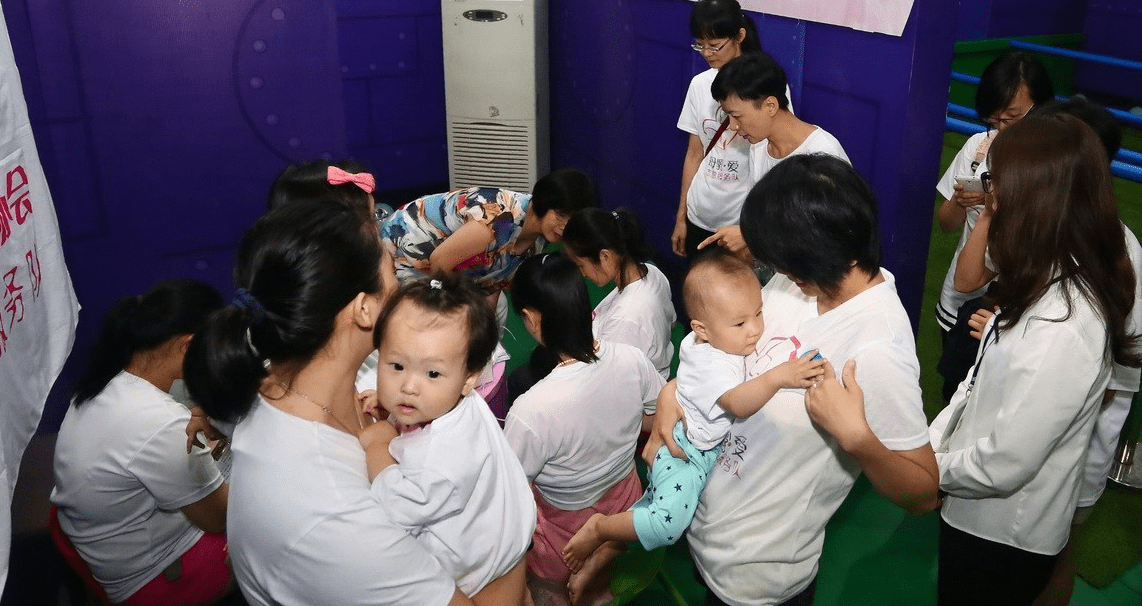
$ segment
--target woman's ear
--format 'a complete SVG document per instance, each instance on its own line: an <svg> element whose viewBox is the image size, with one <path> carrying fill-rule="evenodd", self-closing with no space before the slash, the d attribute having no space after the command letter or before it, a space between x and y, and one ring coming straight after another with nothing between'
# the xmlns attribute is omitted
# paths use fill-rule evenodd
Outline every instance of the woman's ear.
<svg viewBox="0 0 1142 606"><path fill-rule="evenodd" d="M616 259L617 255L614 250L605 248L604 248L599 251L598 256L598 265L602 266L606 263L608 263Z"/></svg>
<svg viewBox="0 0 1142 606"><path fill-rule="evenodd" d="M193 338L193 334L188 334L184 335L180 335L175 337L177 349L180 353L185 354Z"/></svg>
<svg viewBox="0 0 1142 606"><path fill-rule="evenodd" d="M376 296L372 296L363 292L359 292L349 304L352 320L361 330L372 331L375 325L378 311L379 311L379 303Z"/></svg>
<svg viewBox="0 0 1142 606"><path fill-rule="evenodd" d="M775 96L768 96L763 103L764 109L768 112L771 117L777 113L780 108L780 104Z"/></svg>
<svg viewBox="0 0 1142 606"><path fill-rule="evenodd" d="M541 320L542 316L535 308L524 307L521 313L523 323L525 328L538 343L542 345L543 343L541 331Z"/></svg>
<svg viewBox="0 0 1142 606"><path fill-rule="evenodd" d="M735 42L740 45L744 40L747 34L747 30L744 27L740 28L737 36Z"/></svg>

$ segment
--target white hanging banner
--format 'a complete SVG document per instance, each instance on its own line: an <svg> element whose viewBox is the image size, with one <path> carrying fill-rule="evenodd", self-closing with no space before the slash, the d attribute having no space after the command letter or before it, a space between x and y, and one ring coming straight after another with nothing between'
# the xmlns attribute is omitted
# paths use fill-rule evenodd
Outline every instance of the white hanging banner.
<svg viewBox="0 0 1142 606"><path fill-rule="evenodd" d="M848 27L856 30L900 36L905 28L914 0L739 0L743 9L797 19Z"/></svg>
<svg viewBox="0 0 1142 606"><path fill-rule="evenodd" d="M3 36L0 40L0 465L0 589L7 579L11 533L11 501L24 450L38 426L47 396L73 346L79 307L65 262L56 214L38 156L6 23L0 13Z"/></svg>

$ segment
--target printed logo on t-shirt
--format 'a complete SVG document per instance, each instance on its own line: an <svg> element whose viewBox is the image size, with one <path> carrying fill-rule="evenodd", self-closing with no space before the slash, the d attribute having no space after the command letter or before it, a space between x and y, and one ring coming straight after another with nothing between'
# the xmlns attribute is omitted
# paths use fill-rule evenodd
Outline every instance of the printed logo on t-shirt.
<svg viewBox="0 0 1142 606"><path fill-rule="evenodd" d="M747 449L747 441L745 436L735 436L731 430L724 439L721 446L721 450L714 464L714 470L721 470L731 474L740 479L739 471L744 460L744 455Z"/></svg>
<svg viewBox="0 0 1142 606"><path fill-rule="evenodd" d="M703 120L702 129L705 136L706 146L720 128L722 122L727 115L719 109L716 118L712 119L707 118ZM742 139L737 132L727 127L714 148L724 150L735 140Z"/></svg>
<svg viewBox="0 0 1142 606"><path fill-rule="evenodd" d="M794 335L786 337L772 337L764 341L759 341L754 353L747 357L746 361L747 373L746 379L752 379L786 361L796 359L802 347L801 341Z"/></svg>
<svg viewBox="0 0 1142 606"><path fill-rule="evenodd" d="M786 337L773 337L759 342L754 353L746 358L747 380L756 377L786 361L796 359L804 350L810 352L811 348L804 348L800 340L794 334ZM728 473L740 479L740 469L744 462L744 456L748 448L747 437L743 435L734 435L732 426L723 441L720 452L715 462L714 469Z"/></svg>
<svg viewBox="0 0 1142 606"><path fill-rule="evenodd" d="M738 170L740 165L740 161L715 158L712 154L706 158L706 174L708 178L721 181L731 182L735 182L739 180Z"/></svg>

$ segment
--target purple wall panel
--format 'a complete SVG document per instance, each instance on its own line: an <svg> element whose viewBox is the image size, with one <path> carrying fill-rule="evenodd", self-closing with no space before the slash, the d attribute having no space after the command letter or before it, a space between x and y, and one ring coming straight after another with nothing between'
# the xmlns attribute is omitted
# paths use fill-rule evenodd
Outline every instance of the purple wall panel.
<svg viewBox="0 0 1142 606"><path fill-rule="evenodd" d="M1088 0L960 0L957 21L956 41L994 38L1076 33L1082 31Z"/></svg>
<svg viewBox="0 0 1142 606"><path fill-rule="evenodd" d="M1136 0L1093 0L1089 3L1086 21L1084 51L1142 62L1142 44L1138 44L1138 32L1142 30L1142 4ZM1142 71L1097 64L1089 61L1078 61L1076 68L1075 80L1078 87L1129 99L1124 101L1125 109L1142 104Z"/></svg>
<svg viewBox="0 0 1142 606"><path fill-rule="evenodd" d="M344 79L343 84L343 96L345 103L345 112L346 138L347 144L350 149L370 146L372 142L369 107L370 83L366 80L354 80Z"/></svg>
<svg viewBox="0 0 1142 606"><path fill-rule="evenodd" d="M356 156L376 168L382 189L437 184L447 180L439 1L431 0L340 0L336 3L299 0L203 0L192 3L157 3L134 0L105 4L87 0L6 1L6 17L44 165L55 199L72 277L83 307L75 352L50 402L43 427L53 432L63 414L67 390L93 339L100 319L113 300L173 276L198 277L229 292L233 248L239 235L262 211L268 183L286 164L307 158Z"/></svg>
<svg viewBox="0 0 1142 606"><path fill-rule="evenodd" d="M440 3L423 0L399 2L368 2L356 0L338 2L339 35L346 100L346 122L350 138L349 153L369 166L377 177L379 190L433 187L448 181ZM385 200L402 203L408 200Z"/></svg>
<svg viewBox="0 0 1142 606"><path fill-rule="evenodd" d="M794 113L798 112L802 90L802 80L806 26L805 22L777 16L749 13L756 23L763 49L781 64L786 73L794 106Z"/></svg>
<svg viewBox="0 0 1142 606"><path fill-rule="evenodd" d="M954 8L938 0L917 0L903 35L899 38L816 24L807 24L802 118L828 129L845 145L855 168L870 182L879 202L882 245L885 255L884 265L896 275L899 293L914 322L918 319L927 255L927 244L932 214L932 190L937 179L953 41L948 23L954 16Z"/></svg>
<svg viewBox="0 0 1142 606"><path fill-rule="evenodd" d="M159 280L177 276L197 277L229 292L233 246L239 234L261 213L269 180L290 160L346 153L334 12L328 4L287 0L271 3L216 0L174 4L136 1L106 4L85 0L6 3L5 10L42 159L59 215L69 267L83 308L74 355L50 400L42 426L53 432L65 408L68 389L93 340L101 317L115 298L140 291Z"/></svg>
<svg viewBox="0 0 1142 606"><path fill-rule="evenodd" d="M996 0L960 0L958 13L956 41L984 39L988 37L988 28L991 14L992 6Z"/></svg>
<svg viewBox="0 0 1142 606"><path fill-rule="evenodd" d="M678 201L682 160L687 137L675 126L691 76L705 67L696 63L688 30L690 3L673 0L611 0L589 3L572 0L555 0L550 3L550 65L553 167L573 166L586 170L596 178L604 207L628 206L637 209L651 243L658 251L666 251ZM667 253L659 256L669 275L682 269L675 256Z"/></svg>
<svg viewBox="0 0 1142 606"><path fill-rule="evenodd" d="M1087 0L994 0L986 37L992 38L1074 33L1082 31Z"/></svg>
<svg viewBox="0 0 1142 606"><path fill-rule="evenodd" d="M342 74L345 79L379 76L396 76L412 74L418 70L419 44L415 16L402 16L397 17L366 17L344 18L339 19L338 34Z"/></svg>

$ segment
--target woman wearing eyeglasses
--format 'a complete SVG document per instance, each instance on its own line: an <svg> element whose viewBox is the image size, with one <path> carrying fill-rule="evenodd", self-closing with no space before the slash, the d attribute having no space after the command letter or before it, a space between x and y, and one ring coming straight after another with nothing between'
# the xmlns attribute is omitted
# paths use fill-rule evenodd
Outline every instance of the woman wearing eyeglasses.
<svg viewBox="0 0 1142 606"><path fill-rule="evenodd" d="M965 302L985 294L987 283L960 293L955 282L955 270L958 259L983 210L987 194L967 191L956 181L956 177L979 176L988 171L987 152L994 137L1027 114L1034 106L1052 100L1055 89L1043 65L1034 56L1013 50L1003 55L984 68L974 101L977 113L991 128L969 138L937 184L937 191L946 199L940 204L937 215L941 229L948 232L961 231L961 236L942 285L940 299L936 309L936 317L942 331L945 347L949 333L955 325L960 308ZM943 397L946 402L954 392L970 362L954 370L954 363L941 360L941 370L945 378Z"/></svg>
<svg viewBox="0 0 1142 606"><path fill-rule="evenodd" d="M993 295L1001 309L984 327L975 366L929 429L940 473L940 488L948 494L942 504L939 555L939 604L1030 604L1043 588L1069 535L1090 439L1114 362L1136 368L1140 361L1134 347L1140 337L1127 333L1127 318L1134 301L1134 276L1118 214L1106 153L1092 129L1072 115L1032 115L999 135L990 151L994 214L988 233L988 248L999 279Z"/></svg>
<svg viewBox="0 0 1142 606"><path fill-rule="evenodd" d="M711 85L720 68L729 61L743 54L762 50L753 20L745 16L737 0L699 0L692 9L689 27L695 42L691 47L703 56L711 68L693 77L676 127L690 134L683 167L681 192L675 226L671 239L672 249L678 256L692 256L701 242L710 236L720 227L737 223L744 198L756 180L749 178L749 142L728 127L728 119L711 95Z"/></svg>

